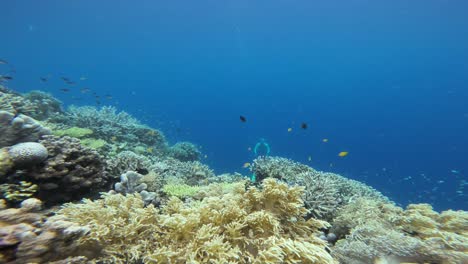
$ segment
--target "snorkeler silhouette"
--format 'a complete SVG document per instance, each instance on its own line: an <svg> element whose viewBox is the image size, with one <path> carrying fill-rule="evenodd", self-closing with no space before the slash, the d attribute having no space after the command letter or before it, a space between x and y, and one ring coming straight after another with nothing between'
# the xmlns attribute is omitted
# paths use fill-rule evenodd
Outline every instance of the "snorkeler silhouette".
<svg viewBox="0 0 468 264"><path fill-rule="evenodd" d="M254 153L256 157L263 156L268 156L270 152L270 147L269 145L264 138L260 138L259 143L258 141L254 148Z"/></svg>

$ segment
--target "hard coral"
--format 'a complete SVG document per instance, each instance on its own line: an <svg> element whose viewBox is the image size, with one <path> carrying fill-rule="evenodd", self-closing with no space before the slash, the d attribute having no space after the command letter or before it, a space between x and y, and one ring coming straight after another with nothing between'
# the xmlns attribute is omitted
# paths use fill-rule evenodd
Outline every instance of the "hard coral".
<svg viewBox="0 0 468 264"><path fill-rule="evenodd" d="M48 157L48 152L46 148L42 144L34 142L24 142L26 143L21 143L14 145L8 149L8 153L10 157L14 164L14 168L28 168L41 163Z"/></svg>
<svg viewBox="0 0 468 264"><path fill-rule="evenodd" d="M1 88L0 91L0 109L11 112L15 114L24 114L32 117L39 120L43 120L55 114L62 112L61 107L61 102L56 99L51 95L40 91L32 91L26 94L22 95L18 93L12 91L5 88Z"/></svg>
<svg viewBox="0 0 468 264"><path fill-rule="evenodd" d="M104 247L95 261L106 263L137 263L141 260L145 263L310 263L336 263L325 249L326 243L317 237L318 229L325 227L327 223L309 218L307 222L304 218L307 211L303 206L303 202L301 198L303 189L299 187L289 187L272 179L264 180L262 189L252 188L246 191L242 183L226 194L207 197L203 200L184 203L177 198L173 198L159 211L152 206L144 207L143 201L136 195L104 195L102 199L96 201L86 200L81 204L69 204L59 211L59 215L79 224L87 224L91 230L90 235L79 239L84 246L91 244L100 244Z"/></svg>
<svg viewBox="0 0 468 264"><path fill-rule="evenodd" d="M13 113L0 110L0 135L2 135L0 138L0 147L10 146L18 143L25 142L34 142L41 138L41 136L51 134L51 132L48 128L44 127L31 117L22 114L16 115Z"/></svg>
<svg viewBox="0 0 468 264"><path fill-rule="evenodd" d="M65 259L72 255L76 254L77 245L76 240L90 231L86 228L64 220L59 217L47 217L39 211L41 207L41 201L34 199L29 199L22 202L20 209L15 208L0 210L0 263L48 263Z"/></svg>
<svg viewBox="0 0 468 264"><path fill-rule="evenodd" d="M49 135L40 141L47 149L49 156L43 164L32 169L18 172L19 176L38 185L39 187L38 197L49 203L68 201L79 199L86 195L91 195L101 190L107 183L108 179L105 170L105 164L101 157L96 151L82 146L78 139L67 137L60 137Z"/></svg>
<svg viewBox="0 0 468 264"><path fill-rule="evenodd" d="M410 205L404 210L392 204L365 199L357 199L342 208L334 220L331 232L335 232L341 238L332 249L332 253L343 263L371 263L382 258L389 257L404 261L438 263L468 263L468 213L463 211L447 211L440 214L432 210L431 206L426 204Z"/></svg>
<svg viewBox="0 0 468 264"><path fill-rule="evenodd" d="M184 162L189 161L198 161L200 158L201 153L198 149L193 143L187 142L177 142L177 143L169 148L167 152L168 152L168 156Z"/></svg>

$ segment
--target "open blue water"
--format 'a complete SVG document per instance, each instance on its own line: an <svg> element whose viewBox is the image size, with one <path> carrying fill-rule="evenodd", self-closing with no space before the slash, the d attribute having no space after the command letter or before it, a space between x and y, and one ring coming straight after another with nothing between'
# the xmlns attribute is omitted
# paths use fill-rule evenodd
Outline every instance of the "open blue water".
<svg viewBox="0 0 468 264"><path fill-rule="evenodd" d="M403 205L409 202L429 202L437 209L468 209L466 191L468 164L468 1L412 0L282 1L210 0L192 1L54 0L17 0L1 2L0 57L15 66L14 78L7 86L18 91L38 89L50 92L67 104L96 104L91 94L82 94L78 89L87 87L101 96L111 95L112 99L101 98L101 105L111 104L134 115L145 123L163 130L172 143L181 140L191 141L201 146L207 163L219 173L237 171L248 174L241 166L254 158L250 150L260 138L265 138L272 147L272 154L293 159L321 170L336 172L369 184ZM59 90L65 87L61 75L79 83L66 93ZM11 69L1 64L0 74L6 74ZM339 151L348 151L349 155L343 158L338 157ZM239 115L247 117L247 123L240 122ZM306 130L299 128L302 122L309 124ZM38 79L45 76L49 79L45 84Z"/></svg>

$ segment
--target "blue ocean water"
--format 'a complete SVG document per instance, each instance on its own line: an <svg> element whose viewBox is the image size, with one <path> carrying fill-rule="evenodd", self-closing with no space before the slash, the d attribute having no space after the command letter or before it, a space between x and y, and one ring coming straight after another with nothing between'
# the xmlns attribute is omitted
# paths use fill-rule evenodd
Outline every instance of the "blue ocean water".
<svg viewBox="0 0 468 264"><path fill-rule="evenodd" d="M18 0L2 2L0 57L14 65L14 72L6 65L0 65L0 74L11 74L14 78L7 86L21 92L38 89L50 92L66 104L95 105L97 100L90 93L82 94L79 89L88 88L100 96L100 105L113 105L132 114L147 124L162 130L171 142L191 140L202 148L205 162L219 173L237 171L248 174L241 166L255 158L251 150L260 138L265 138L271 146L271 155L286 157L309 165L317 169L335 172L371 185L402 205L412 202L432 203L436 209L468 209L466 190L468 168L468 5L466 1L415 0L375 1L368 0L328 1L217 1L213 0L191 1L142 1L104 0L100 1ZM72 86L66 86L59 77L66 77L78 83ZM343 158L337 155L343 150L350 154ZM239 115L246 116L247 122L240 122ZM304 130L299 126L304 122L309 126ZM48 78L47 82L40 82L41 77Z"/></svg>

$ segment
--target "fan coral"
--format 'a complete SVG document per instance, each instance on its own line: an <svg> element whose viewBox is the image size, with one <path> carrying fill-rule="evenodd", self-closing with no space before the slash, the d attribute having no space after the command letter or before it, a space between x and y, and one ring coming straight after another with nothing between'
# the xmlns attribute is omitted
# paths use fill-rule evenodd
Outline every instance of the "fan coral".
<svg viewBox="0 0 468 264"><path fill-rule="evenodd" d="M168 156L179 160L184 162L187 161L198 161L200 158L201 153L195 145L189 142L179 142L169 148L167 152Z"/></svg>
<svg viewBox="0 0 468 264"><path fill-rule="evenodd" d="M317 237L318 229L326 227L327 223L314 219L304 220L306 210L301 199L303 188L297 187L289 187L272 179L268 179L263 182L263 189L251 188L246 191L244 185L240 184L229 193L218 196L207 197L203 200L184 203L176 197L172 198L160 211L152 206L144 207L143 201L136 195L104 195L102 199L96 201L86 200L80 204L67 204L57 214L80 225L86 225L91 229L90 235L79 239L82 246L98 244L104 246L95 259L104 263L137 263L141 260L145 263L310 263L336 263L326 250L326 243Z"/></svg>
<svg viewBox="0 0 468 264"><path fill-rule="evenodd" d="M0 137L0 147L10 146L18 143L25 142L34 142L41 138L41 136L51 134L51 132L48 128L44 127L31 117L22 114L18 115L8 112L0 110L0 133L3 137Z"/></svg>
<svg viewBox="0 0 468 264"><path fill-rule="evenodd" d="M74 251L77 247L76 239L84 235L89 231L87 228L79 226L71 222L65 221L59 217L51 217L47 218L44 214L37 212L41 207L41 201L34 199L29 199L21 202L21 208L17 209L13 208L9 209L0 210L0 263L51 263L51 261L57 261L62 260L78 252Z"/></svg>
<svg viewBox="0 0 468 264"><path fill-rule="evenodd" d="M67 137L60 137L49 135L39 142L47 148L49 155L48 159L40 166L23 171L17 172L18 176L39 186L38 197L49 203L64 201L70 201L76 199L80 199L85 195L89 195L100 190L105 186L108 180L105 171L105 163L97 152L91 149L83 147L80 143L78 139Z"/></svg>

